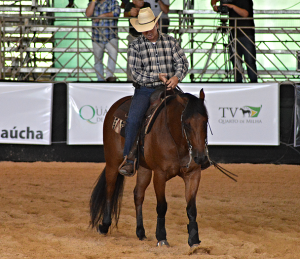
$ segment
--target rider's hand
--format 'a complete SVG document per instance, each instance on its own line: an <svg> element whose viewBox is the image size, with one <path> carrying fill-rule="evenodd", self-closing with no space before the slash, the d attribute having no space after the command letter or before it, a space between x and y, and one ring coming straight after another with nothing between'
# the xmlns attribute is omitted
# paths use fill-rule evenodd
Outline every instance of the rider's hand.
<svg viewBox="0 0 300 259"><path fill-rule="evenodd" d="M168 80L167 80L166 84L167 88L167 90L171 90L175 88L176 88L176 85L177 87L179 81L177 77L178 76L173 76L173 77Z"/></svg>
<svg viewBox="0 0 300 259"><path fill-rule="evenodd" d="M167 81L167 73L159 73L159 78L165 85Z"/></svg>

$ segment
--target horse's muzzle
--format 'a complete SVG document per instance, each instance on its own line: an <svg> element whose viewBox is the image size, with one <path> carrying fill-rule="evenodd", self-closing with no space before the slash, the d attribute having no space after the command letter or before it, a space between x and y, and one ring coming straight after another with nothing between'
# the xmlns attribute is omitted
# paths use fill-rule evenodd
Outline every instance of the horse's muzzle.
<svg viewBox="0 0 300 259"><path fill-rule="evenodd" d="M204 154L195 154L197 155L193 155L193 160L194 160L196 164L201 165L203 165L207 163L208 161L208 156Z"/></svg>

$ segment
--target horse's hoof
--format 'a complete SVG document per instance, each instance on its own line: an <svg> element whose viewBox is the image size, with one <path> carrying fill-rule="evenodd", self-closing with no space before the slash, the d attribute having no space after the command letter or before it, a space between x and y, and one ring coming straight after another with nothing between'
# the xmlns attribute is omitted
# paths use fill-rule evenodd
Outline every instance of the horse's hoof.
<svg viewBox="0 0 300 259"><path fill-rule="evenodd" d="M170 246L167 240L162 240L157 243L157 247L162 247L163 246L170 247Z"/></svg>
<svg viewBox="0 0 300 259"><path fill-rule="evenodd" d="M100 224L99 225L97 229L97 232L102 235L106 235L108 232L108 227L104 226Z"/></svg>
<svg viewBox="0 0 300 259"><path fill-rule="evenodd" d="M139 239L139 240L143 240L146 239L145 233L145 229L142 227L137 227L136 232L136 234Z"/></svg>
<svg viewBox="0 0 300 259"><path fill-rule="evenodd" d="M145 236L141 236L143 237L138 237L140 241L141 240L142 241L147 239L147 237Z"/></svg>
<svg viewBox="0 0 300 259"><path fill-rule="evenodd" d="M197 253L199 249L200 250L201 249L200 244L199 242L199 244L195 244L191 246L189 251L188 254L189 255L191 255Z"/></svg>

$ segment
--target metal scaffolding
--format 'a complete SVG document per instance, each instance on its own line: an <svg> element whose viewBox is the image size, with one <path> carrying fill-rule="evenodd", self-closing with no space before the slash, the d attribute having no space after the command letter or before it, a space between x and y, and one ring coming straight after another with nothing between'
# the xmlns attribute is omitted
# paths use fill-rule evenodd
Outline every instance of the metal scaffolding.
<svg viewBox="0 0 300 259"><path fill-rule="evenodd" d="M0 25L1 29L0 40L0 80L9 80L56 82L79 81L96 81L97 77L94 68L94 60L91 39L91 33L92 29L91 20L84 16L85 9L71 8L54 8L49 0L32 0L28 5L21 5L19 1L6 1L0 1L6 4L0 5ZM210 10L194 10L194 0L184 0L183 5L185 10L171 10L169 15L171 22L169 28L169 33L179 40L190 62L189 75L185 78L185 82L235 82L235 68L231 68L228 58L228 31L236 29L220 23L220 17ZM299 81L300 71L299 65L300 37L299 31L300 11L265 11L255 10L256 31L257 73L259 82L274 81L278 82L287 81ZM118 81L127 81L126 73L127 53L128 18L118 17L119 45L115 76ZM75 15L68 18L62 15L68 11ZM107 52L103 62L106 68ZM241 62L244 70L247 64ZM245 82L250 81L245 74ZM79 18L76 14L81 14Z"/></svg>

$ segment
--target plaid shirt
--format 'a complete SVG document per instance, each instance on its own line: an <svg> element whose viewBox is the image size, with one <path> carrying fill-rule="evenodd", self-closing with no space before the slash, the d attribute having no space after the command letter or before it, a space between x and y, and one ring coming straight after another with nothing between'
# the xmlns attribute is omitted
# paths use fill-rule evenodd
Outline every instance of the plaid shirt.
<svg viewBox="0 0 300 259"><path fill-rule="evenodd" d="M92 40L93 42L104 43L104 44L114 38L117 38L118 32L117 24L118 20L116 19L106 19L100 18L99 22L95 22L93 18L92 27ZM96 2L94 10L93 17L97 17L101 14L112 12L114 17L119 17L120 13L120 7L117 0L105 0L102 4L98 1ZM88 5L92 2L90 1Z"/></svg>
<svg viewBox="0 0 300 259"><path fill-rule="evenodd" d="M179 82L183 80L187 73L189 64L184 52L175 38L166 34L160 33L159 37L156 43L154 44L148 40L142 35L140 36L131 43L128 50L128 64L132 73L133 79L139 85L152 88L161 85L162 83L159 79L159 73L168 73L167 80L175 75L178 77Z"/></svg>

